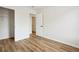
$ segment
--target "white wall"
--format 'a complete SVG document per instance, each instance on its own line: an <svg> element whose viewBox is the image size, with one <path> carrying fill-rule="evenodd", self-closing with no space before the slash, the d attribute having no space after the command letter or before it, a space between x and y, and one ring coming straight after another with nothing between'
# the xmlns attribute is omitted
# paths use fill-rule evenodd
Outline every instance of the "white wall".
<svg viewBox="0 0 79 59"><path fill-rule="evenodd" d="M43 32L43 27L41 27L43 24L42 18L43 19L42 17L42 13L40 13L36 15L36 35L41 36L45 35L43 34L44 30Z"/></svg>
<svg viewBox="0 0 79 59"><path fill-rule="evenodd" d="M46 37L50 39L59 41L64 43L70 45L77 47L79 47L79 35L78 37L79 33L78 20L79 19L78 14L79 16L79 7L45 7L44 10L44 14L43 18L44 17L43 21L44 21L43 36L44 37ZM29 7L25 7L21 6L23 7L13 6L15 7L11 6L7 7L7 6L5 7L13 9L15 10L15 39L16 41L29 37L29 35L31 32L31 23L30 16L29 15L30 11ZM39 29L38 30L39 32Z"/></svg>
<svg viewBox="0 0 79 59"><path fill-rule="evenodd" d="M9 19L9 36L10 38L14 37L14 29L15 31L14 24L15 26L14 19L14 11L13 10L9 10L8 14L10 15L8 15Z"/></svg>
<svg viewBox="0 0 79 59"><path fill-rule="evenodd" d="M2 39L9 38L9 32L8 19L8 11L2 10L0 7L0 41Z"/></svg>
<svg viewBox="0 0 79 59"><path fill-rule="evenodd" d="M14 21L13 10L9 10L5 8L0 8L0 39L4 39L14 37Z"/></svg>
<svg viewBox="0 0 79 59"><path fill-rule="evenodd" d="M79 48L79 25L78 27L79 23L78 24L79 20L79 7L45 7L44 12L44 27L43 31L44 29L43 35L44 33L44 37L46 37L50 39L59 41L69 45L71 45Z"/></svg>
<svg viewBox="0 0 79 59"><path fill-rule="evenodd" d="M25 6L6 6L6 8L9 8L15 10L15 41L17 41L23 39L28 38L30 33L31 33L30 24L30 13L29 15L30 11L30 8Z"/></svg>

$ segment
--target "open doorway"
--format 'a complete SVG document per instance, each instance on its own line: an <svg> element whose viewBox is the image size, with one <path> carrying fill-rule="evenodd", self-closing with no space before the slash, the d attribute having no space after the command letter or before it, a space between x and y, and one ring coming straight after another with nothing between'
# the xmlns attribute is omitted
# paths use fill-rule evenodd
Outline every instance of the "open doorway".
<svg viewBox="0 0 79 59"><path fill-rule="evenodd" d="M0 7L0 26L1 24L0 29L0 40L5 39L13 39L13 41L15 36L14 33L14 10L2 7Z"/></svg>
<svg viewBox="0 0 79 59"><path fill-rule="evenodd" d="M32 34L35 35L36 35L36 17L34 16L32 16Z"/></svg>
<svg viewBox="0 0 79 59"><path fill-rule="evenodd" d="M44 29L43 24L43 17L41 13L37 14L31 14L31 21L32 25L31 23L32 28L31 26L32 29L31 34L35 36L37 35L38 36L43 36L44 31L42 30Z"/></svg>

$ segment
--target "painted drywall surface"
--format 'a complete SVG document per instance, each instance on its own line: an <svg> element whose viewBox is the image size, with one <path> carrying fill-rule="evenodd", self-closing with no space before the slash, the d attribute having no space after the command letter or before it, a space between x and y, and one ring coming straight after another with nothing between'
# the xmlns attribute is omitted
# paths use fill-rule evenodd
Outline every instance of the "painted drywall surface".
<svg viewBox="0 0 79 59"><path fill-rule="evenodd" d="M21 40L29 37L30 32L31 34L30 23L30 16L29 11L30 11L29 7L23 6L6 6L6 8L9 8L15 10L15 41Z"/></svg>
<svg viewBox="0 0 79 59"><path fill-rule="evenodd" d="M78 25L78 17L79 11L78 13L79 7L46 7L44 10L44 27L43 32L44 30L43 35L43 36L51 39L66 43L67 44L77 47L79 47L79 40L77 39L79 39L78 35L79 33L78 28L79 30ZM31 31L31 30L29 26L30 26L30 22L28 12L24 11L26 8L26 10L29 8L21 7L23 8L19 7L8 7L14 9L15 11L15 26L16 24L15 29L16 27L15 32L15 36L16 40L15 38L16 41L22 39L23 39L28 36L30 35L28 35ZM26 20L26 24L24 24L25 22ZM24 10L20 10L23 9L24 8ZM22 29L20 29L21 26ZM25 33L26 30L27 33ZM27 17L27 20L24 19L26 19ZM27 26L27 30L26 28ZM22 15L23 14L25 15ZM26 15L26 18L25 17ZM54 38L56 39L53 39Z"/></svg>
<svg viewBox="0 0 79 59"><path fill-rule="evenodd" d="M9 28L8 23L9 25L8 20L8 11L6 11L0 10L0 40L7 38L9 38Z"/></svg>
<svg viewBox="0 0 79 59"><path fill-rule="evenodd" d="M15 10L15 39L17 39L18 40L27 38L29 35L29 16L27 8L19 8Z"/></svg>
<svg viewBox="0 0 79 59"><path fill-rule="evenodd" d="M43 36L43 29L42 24L43 26L42 19L42 13L40 13L36 15L36 35L41 36Z"/></svg>
<svg viewBox="0 0 79 59"><path fill-rule="evenodd" d="M14 24L15 26L14 19L14 11L13 10L9 10L8 14L9 20L9 35L10 39L12 37L14 37L14 29L15 31Z"/></svg>
<svg viewBox="0 0 79 59"><path fill-rule="evenodd" d="M48 38L62 42L66 44L73 45L71 46L79 47L79 35L78 37L79 33L79 25L78 27L79 23L78 24L79 20L79 7L46 7L44 10L44 29L42 30L44 30L43 34L45 34L43 36Z"/></svg>

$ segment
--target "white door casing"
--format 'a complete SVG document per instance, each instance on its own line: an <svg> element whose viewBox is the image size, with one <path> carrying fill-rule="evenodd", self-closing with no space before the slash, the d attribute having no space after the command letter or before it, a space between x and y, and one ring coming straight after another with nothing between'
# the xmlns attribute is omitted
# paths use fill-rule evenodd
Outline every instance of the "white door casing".
<svg viewBox="0 0 79 59"><path fill-rule="evenodd" d="M36 15L36 35L41 36L43 36L43 24L42 13L40 13Z"/></svg>

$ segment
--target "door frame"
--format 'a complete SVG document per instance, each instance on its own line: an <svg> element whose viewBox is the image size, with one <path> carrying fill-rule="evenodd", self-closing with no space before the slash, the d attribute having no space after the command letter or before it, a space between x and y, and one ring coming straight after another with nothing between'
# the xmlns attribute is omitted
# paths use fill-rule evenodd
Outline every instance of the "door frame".
<svg viewBox="0 0 79 59"><path fill-rule="evenodd" d="M32 33L32 17L36 17L36 14L32 14L31 12L30 17L31 21L30 19L31 23L31 31L30 36ZM36 34L35 33L35 35L36 35Z"/></svg>
<svg viewBox="0 0 79 59"><path fill-rule="evenodd" d="M38 36L43 36L44 34L43 35L44 25L44 15L42 13L34 14L31 13L30 15L31 21L30 19L31 23L31 33L29 34L32 34L32 16L36 17L36 35ZM37 16L42 17L41 20L42 21L39 27L39 28L43 29L42 30L41 29L42 33L41 35L39 33L38 35L37 25L37 21L39 21L38 18L39 17ZM41 15L42 16L40 16L40 15Z"/></svg>

